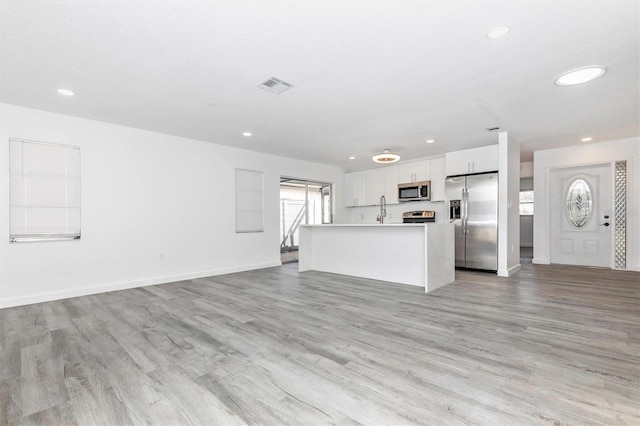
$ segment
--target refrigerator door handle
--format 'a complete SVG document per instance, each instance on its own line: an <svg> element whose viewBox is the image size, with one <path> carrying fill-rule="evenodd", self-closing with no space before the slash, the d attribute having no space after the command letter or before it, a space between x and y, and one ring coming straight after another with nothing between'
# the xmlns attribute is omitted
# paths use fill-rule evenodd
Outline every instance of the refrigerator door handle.
<svg viewBox="0 0 640 426"><path fill-rule="evenodd" d="M467 218L468 212L467 207L468 197L468 189L463 187L462 192L462 233L464 234L468 234L468 230L467 226L468 216Z"/></svg>

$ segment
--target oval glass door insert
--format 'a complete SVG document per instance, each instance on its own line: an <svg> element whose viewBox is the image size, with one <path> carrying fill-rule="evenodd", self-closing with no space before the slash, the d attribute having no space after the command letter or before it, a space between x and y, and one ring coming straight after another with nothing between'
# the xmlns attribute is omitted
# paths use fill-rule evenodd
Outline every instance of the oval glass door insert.
<svg viewBox="0 0 640 426"><path fill-rule="evenodd" d="M568 220L571 225L576 228L581 228L587 225L592 215L592 191L588 184L585 180L578 178L571 183L567 192L566 198L565 213Z"/></svg>

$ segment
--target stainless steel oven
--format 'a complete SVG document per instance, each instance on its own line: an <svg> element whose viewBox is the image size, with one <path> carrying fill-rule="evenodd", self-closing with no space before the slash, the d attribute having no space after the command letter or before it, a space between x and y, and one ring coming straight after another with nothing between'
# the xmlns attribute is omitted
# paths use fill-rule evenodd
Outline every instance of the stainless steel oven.
<svg viewBox="0 0 640 426"><path fill-rule="evenodd" d="M403 213L403 223L431 223L435 222L435 211L410 211Z"/></svg>

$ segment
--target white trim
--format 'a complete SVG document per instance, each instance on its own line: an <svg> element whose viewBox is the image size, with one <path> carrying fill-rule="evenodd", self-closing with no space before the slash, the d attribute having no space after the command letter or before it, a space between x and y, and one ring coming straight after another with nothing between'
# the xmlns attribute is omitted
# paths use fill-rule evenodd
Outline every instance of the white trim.
<svg viewBox="0 0 640 426"><path fill-rule="evenodd" d="M31 296L7 299L0 299L0 309L51 301L115 291L161 284L193 279L233 273L266 268L280 266L283 264L279 261L258 264L227 268L184 274L151 278L135 281L124 282L94 287L80 288L58 292L44 293Z"/></svg>
<svg viewBox="0 0 640 426"><path fill-rule="evenodd" d="M505 270L499 270L497 271L497 275L501 277L507 277L511 276L515 274L521 270L521 264L518 264L514 266Z"/></svg>

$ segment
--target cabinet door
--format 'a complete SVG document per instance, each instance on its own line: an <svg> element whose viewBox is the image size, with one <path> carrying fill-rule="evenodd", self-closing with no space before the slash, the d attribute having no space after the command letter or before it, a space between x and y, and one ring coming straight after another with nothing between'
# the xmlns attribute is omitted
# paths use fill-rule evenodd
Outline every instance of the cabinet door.
<svg viewBox="0 0 640 426"><path fill-rule="evenodd" d="M431 201L444 201L445 197L445 157L433 159L431 161Z"/></svg>
<svg viewBox="0 0 640 426"><path fill-rule="evenodd" d="M398 203L397 198L398 170L398 166L391 166L387 167L369 170L367 172L367 205L378 205L380 201L380 197L384 194L387 204L394 204Z"/></svg>
<svg viewBox="0 0 640 426"><path fill-rule="evenodd" d="M431 179L431 164L430 160L421 161L403 164L399 166L399 183L409 183L423 181Z"/></svg>
<svg viewBox="0 0 640 426"><path fill-rule="evenodd" d="M497 171L499 166L498 149L498 145L492 145L483 147L447 153L445 157L446 159L445 164L447 176L452 176L493 171Z"/></svg>
<svg viewBox="0 0 640 426"><path fill-rule="evenodd" d="M464 151L455 151L446 153L445 158L445 168L447 176L451 176L462 175L472 173L470 166L468 154Z"/></svg>
<svg viewBox="0 0 640 426"><path fill-rule="evenodd" d="M367 170L366 173L367 180L366 197L366 205L374 205L378 203L381 195L384 195L384 176L383 169L374 169L372 170Z"/></svg>
<svg viewBox="0 0 640 426"><path fill-rule="evenodd" d="M367 187L366 176L366 172L361 172L347 173L344 177L344 203L345 207L352 207L360 205L366 205Z"/></svg>
<svg viewBox="0 0 640 426"><path fill-rule="evenodd" d="M472 160L474 173L488 172L497 171L499 170L499 152L498 145L492 145L476 149Z"/></svg>
<svg viewBox="0 0 640 426"><path fill-rule="evenodd" d="M384 189L384 193L386 200L386 204L398 204L398 166L392 166L385 169Z"/></svg>

